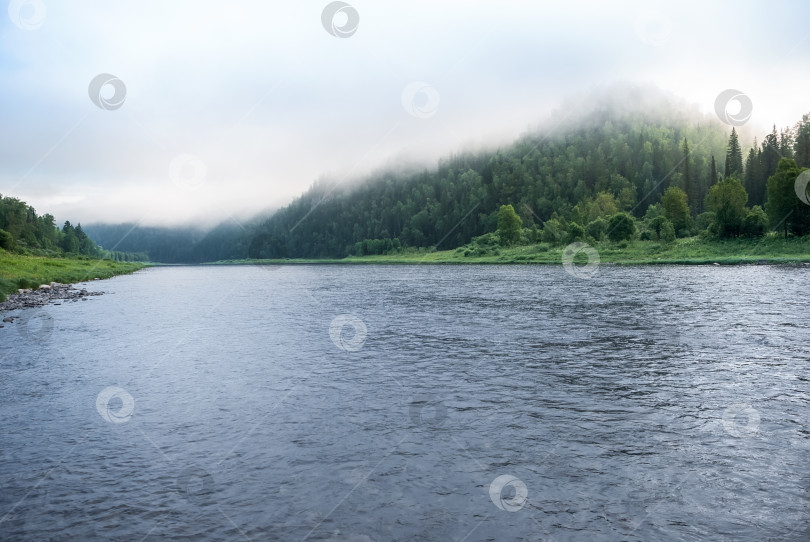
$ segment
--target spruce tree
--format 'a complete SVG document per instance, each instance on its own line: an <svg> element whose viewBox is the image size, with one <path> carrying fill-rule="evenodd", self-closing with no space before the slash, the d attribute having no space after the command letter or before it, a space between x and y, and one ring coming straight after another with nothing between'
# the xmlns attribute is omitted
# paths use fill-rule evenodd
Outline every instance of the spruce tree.
<svg viewBox="0 0 810 542"><path fill-rule="evenodd" d="M753 205L760 205L763 203L758 200L756 196L758 193L756 188L759 182L760 174L759 159L757 153L757 144L755 138L754 145L755 146L750 149L746 159L743 183L746 190L749 194L749 202Z"/></svg>
<svg viewBox="0 0 810 542"><path fill-rule="evenodd" d="M743 167L742 153L736 128L732 128L732 130L728 144L725 165L725 177L734 177L738 178L742 177Z"/></svg>
<svg viewBox="0 0 810 542"><path fill-rule="evenodd" d="M693 176L690 161L690 152L687 139L684 138L681 149L683 155L683 159L681 167L684 191L686 193L688 200L688 204L692 215L696 215L698 197L696 180Z"/></svg>
<svg viewBox="0 0 810 542"><path fill-rule="evenodd" d="M794 157L797 164L800 168L805 167L810 167L810 114L805 114L795 128L794 151Z"/></svg>

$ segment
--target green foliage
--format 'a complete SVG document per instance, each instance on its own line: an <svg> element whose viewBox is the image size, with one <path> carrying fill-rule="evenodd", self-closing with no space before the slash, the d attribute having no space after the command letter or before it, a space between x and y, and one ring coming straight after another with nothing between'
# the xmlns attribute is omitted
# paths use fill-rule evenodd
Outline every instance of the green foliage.
<svg viewBox="0 0 810 542"><path fill-rule="evenodd" d="M608 223L605 219L600 217L590 222L586 227L586 233L592 238L597 241L603 240L606 234L608 227Z"/></svg>
<svg viewBox="0 0 810 542"><path fill-rule="evenodd" d="M600 192L593 198L587 198L572 209L571 220L580 223L587 224L599 218L608 218L619 211L619 203L611 193L605 192Z"/></svg>
<svg viewBox="0 0 810 542"><path fill-rule="evenodd" d="M12 235L8 232L4 230L0 229L0 248L8 251L12 250L14 246L14 241Z"/></svg>
<svg viewBox="0 0 810 542"><path fill-rule="evenodd" d="M356 243L349 251L350 254L355 256L378 255L397 253L401 251L402 247L399 239L367 239Z"/></svg>
<svg viewBox="0 0 810 542"><path fill-rule="evenodd" d="M763 237L767 231L768 225L768 219L766 214L760 206L754 206L753 209L748 212L744 218L741 230L741 234L746 237Z"/></svg>
<svg viewBox="0 0 810 542"><path fill-rule="evenodd" d="M109 260L98 260L87 258L49 258L16 254L4 254L0 261L0 298L23 288L37 288L43 284L48 284L53 281L63 283L76 282L98 278L106 278L135 271L144 267L142 263L122 263Z"/></svg>
<svg viewBox="0 0 810 542"><path fill-rule="evenodd" d="M567 224L559 219L553 218L544 222L544 226L541 235L542 242L554 245L565 243L566 238L567 228Z"/></svg>
<svg viewBox="0 0 810 542"><path fill-rule="evenodd" d="M738 178L742 177L743 170L742 153L736 128L732 128L732 131L729 137L726 154L725 167L725 176L729 177L733 176Z"/></svg>
<svg viewBox="0 0 810 542"><path fill-rule="evenodd" d="M706 231L715 220L715 212L707 211L698 215L695 220L695 226L698 231Z"/></svg>
<svg viewBox="0 0 810 542"><path fill-rule="evenodd" d="M661 216L665 216L663 207L660 203L650 204L647 209L644 216L644 220L651 220L657 217Z"/></svg>
<svg viewBox="0 0 810 542"><path fill-rule="evenodd" d="M666 218L662 216L657 216L646 223L646 230L642 232L648 234L643 237L649 240L653 240L662 241L668 243L674 241L675 237L675 229L672 223Z"/></svg>
<svg viewBox="0 0 810 542"><path fill-rule="evenodd" d="M512 245L520 239L522 220L516 213L512 205L501 205L497 217L497 231L503 245Z"/></svg>
<svg viewBox="0 0 810 542"><path fill-rule="evenodd" d="M663 209L664 215L672 224L676 232L683 232L682 235L686 233L691 227L691 218L687 194L678 187L670 186L665 192L661 200L661 205Z"/></svg>
<svg viewBox="0 0 810 542"><path fill-rule="evenodd" d="M67 221L61 231L56 228L53 215L47 214L39 217L34 209L18 199L0 196L0 233L0 248L10 251L14 250L20 253L49 254L57 255L64 253L93 257L102 257L102 252L96 245L83 231L81 225L74 227Z"/></svg>
<svg viewBox="0 0 810 542"><path fill-rule="evenodd" d="M583 240L585 236L585 229L581 226L574 222L570 222L568 229L568 237L567 241L570 242L576 241Z"/></svg>
<svg viewBox="0 0 810 542"><path fill-rule="evenodd" d="M620 100L597 100L588 114L549 133L533 132L498 150L450 155L428 170L382 170L361 181L342 186L320 181L286 207L238 228L221 226L207 233L195 229L175 230L137 228L125 236L132 226L88 227L87 233L104 247L131 252L148 251L152 260L168 262L194 262L241 258L340 258L352 253L392 257L430 248L453 249L498 228L497 241L512 247L538 242L558 246L580 233L571 224L582 225L590 238L604 237L611 228L588 227L599 219L607 220L621 211L629 211L637 218L644 216L641 235L657 244L670 234L662 222L656 233L648 233L648 221L664 214L679 236L695 234L692 216L699 213L698 229L712 228L716 235L741 235L749 210L735 205L703 210L711 187L721 185L719 170L725 156L725 173L743 179L752 206L764 203L766 179L776 172L775 149L784 157L794 153L797 160L810 160L810 116L806 116L794 131L774 131L744 154L735 128L730 135L715 122L698 122L687 112L666 106L654 111L628 108L625 94ZM498 225L502 202L512 202L514 212L526 228ZM671 179L672 186L686 189L686 202L677 191L662 201L666 187L660 179ZM63 242L69 251L77 248L57 231L53 246L57 251ZM491 256L494 248L475 246L470 258L483 248ZM385 240L391 240L392 249L385 248ZM399 253L392 245L399 239Z"/></svg>
<svg viewBox="0 0 810 542"><path fill-rule="evenodd" d="M803 170L799 168L794 160L785 158L780 161L776 172L769 179L767 185L767 200L766 205L767 215L773 227L781 226L786 237L789 232L799 236L810 233L810 205L805 204L796 194L795 185L796 179Z"/></svg>
<svg viewBox="0 0 810 542"><path fill-rule="evenodd" d="M289 258L337 258L345 256L356 243L368 239L398 238L404 247L427 247L442 242L439 248L450 249L466 244L474 237L497 230L500 204L509 202L528 228L535 224L542 228L539 238L546 243L563 243L568 234L568 221L584 226L601 217L606 219L619 211L631 209L640 215L661 196L666 186L660 186L660 179L666 178L681 162L683 138L702 144L689 146L691 177L703 191L709 180L709 157L722 154L728 134L714 122L694 122L692 115L676 108L661 107L652 115L649 110L627 108L624 94L621 101L596 100L594 109L563 130L531 133L496 151L460 153L439 161L436 167L420 171L383 170L362 181L343 187L320 181L299 198L249 229L248 240L261 236L278 244L277 253ZM247 255L247 243L239 240L238 232L234 241L221 246ZM549 223L555 212L563 227L560 231ZM141 246L127 244L118 248L133 251L146 250ZM148 250L153 260L168 261L155 250ZM186 258L200 259L204 255L192 251ZM175 254L185 250L179 244Z"/></svg>
<svg viewBox="0 0 810 542"><path fill-rule="evenodd" d="M627 213L621 212L612 216L608 224L608 230L607 234L610 240L614 242L618 242L632 239L636 232L636 227L634 219Z"/></svg>
<svg viewBox="0 0 810 542"><path fill-rule="evenodd" d="M676 233L674 227L671 222L665 221L662 225L659 232L659 238L662 242L667 243L673 243L676 239Z"/></svg>
<svg viewBox="0 0 810 542"><path fill-rule="evenodd" d="M726 177L710 189L706 199L706 208L715 214L714 221L710 227L711 234L723 238L736 237L740 235L743 221L747 213L745 206L748 196L740 181L733 177Z"/></svg>
<svg viewBox="0 0 810 542"><path fill-rule="evenodd" d="M810 167L810 114L805 114L795 128L794 158L799 168Z"/></svg>

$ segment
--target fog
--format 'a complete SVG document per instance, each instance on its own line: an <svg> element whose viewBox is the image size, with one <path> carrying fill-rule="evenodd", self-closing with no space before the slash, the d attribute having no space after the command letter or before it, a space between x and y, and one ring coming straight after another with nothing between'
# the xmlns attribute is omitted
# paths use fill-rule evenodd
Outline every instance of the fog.
<svg viewBox="0 0 810 542"><path fill-rule="evenodd" d="M715 98L726 89L738 89L750 98L754 111L741 130L745 146L771 128L791 125L810 109L805 93L810 73L796 69L796 58L806 58L810 44L803 22L810 11L803 2L782 2L778 11L756 3L663 2L650 11L650 2L598 3L503 2L482 7L463 2L356 2L326 18L327 1L286 2L122 2L87 1L72 3L14 0L0 26L0 119L0 193L20 198L62 221L206 226L225 220L239 221L289 202L318 179L344 184L392 164L429 165L440 157L462 150L504 145L535 126L554 127L552 114L575 117L587 111L589 93L620 82L664 89L706 115L714 115Z"/></svg>

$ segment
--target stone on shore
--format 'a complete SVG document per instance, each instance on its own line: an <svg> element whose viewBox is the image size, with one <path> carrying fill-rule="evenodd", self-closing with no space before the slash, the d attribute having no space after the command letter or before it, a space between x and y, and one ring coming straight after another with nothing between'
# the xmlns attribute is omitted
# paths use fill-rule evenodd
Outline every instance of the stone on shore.
<svg viewBox="0 0 810 542"><path fill-rule="evenodd" d="M86 300L88 296L102 295L102 292L89 292L84 288L80 290L68 284L62 284L57 282L53 282L49 284L40 286L37 290L27 289L19 289L18 293L9 295L5 302L0 303L0 311L9 310L14 310L22 308L43 306L57 300L69 300L78 301L79 299Z"/></svg>

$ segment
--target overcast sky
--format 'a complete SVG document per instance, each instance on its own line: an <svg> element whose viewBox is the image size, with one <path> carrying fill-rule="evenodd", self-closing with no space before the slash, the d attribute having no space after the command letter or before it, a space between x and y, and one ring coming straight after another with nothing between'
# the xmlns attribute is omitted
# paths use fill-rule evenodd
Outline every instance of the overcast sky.
<svg viewBox="0 0 810 542"><path fill-rule="evenodd" d="M794 123L810 110L808 2L649 2L383 1L353 0L324 13L330 1L239 1L13 0L0 27L0 194L18 197L61 220L86 223L136 221L146 224L208 223L286 204L319 177L352 178L398 159L429 162L460 148L507 142L545 118L571 94L619 81L653 84L685 98L712 113L717 95L727 89L738 89L750 97L754 112L744 128L750 135ZM118 88L97 78L110 73Z"/></svg>

